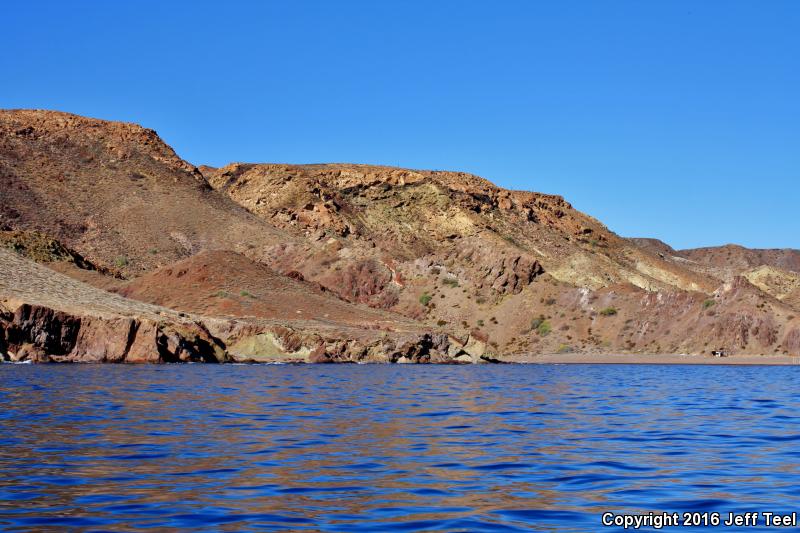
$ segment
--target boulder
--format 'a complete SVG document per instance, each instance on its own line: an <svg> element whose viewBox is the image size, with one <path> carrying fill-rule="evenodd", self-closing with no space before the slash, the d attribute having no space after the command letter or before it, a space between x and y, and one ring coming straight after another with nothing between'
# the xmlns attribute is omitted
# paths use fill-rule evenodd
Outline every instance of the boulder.
<svg viewBox="0 0 800 533"><path fill-rule="evenodd" d="M477 362L486 352L487 346L487 339L474 330L470 335L466 343L463 348L464 353L465 352L473 358L473 362Z"/></svg>

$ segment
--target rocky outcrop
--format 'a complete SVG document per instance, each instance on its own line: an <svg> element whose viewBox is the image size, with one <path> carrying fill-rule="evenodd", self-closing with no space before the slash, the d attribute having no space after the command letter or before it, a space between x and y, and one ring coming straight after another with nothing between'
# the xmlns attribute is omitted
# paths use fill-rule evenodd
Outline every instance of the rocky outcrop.
<svg viewBox="0 0 800 533"><path fill-rule="evenodd" d="M466 346L444 333L404 333L382 332L374 336L357 336L345 331L324 334L280 326L275 326L262 329L246 327L235 334L229 348L232 360L239 362L267 362L272 361L322 363L414 363L447 364L482 362L488 360L481 357L484 352L476 352L474 343Z"/></svg>
<svg viewBox="0 0 800 533"><path fill-rule="evenodd" d="M527 256L517 255L518 256L504 257L496 260L492 265L488 267L483 282L497 292L515 294L521 292L523 288L530 284L536 276L541 274L545 271L537 260Z"/></svg>
<svg viewBox="0 0 800 533"><path fill-rule="evenodd" d="M800 328L794 327L786 334L783 343L783 348L791 355L800 356Z"/></svg>
<svg viewBox="0 0 800 533"><path fill-rule="evenodd" d="M369 259L348 264L339 275L337 280L331 282L331 286L337 289L337 293L347 300L363 303L367 303L376 295L382 292L391 280L392 275L390 270L375 260Z"/></svg>
<svg viewBox="0 0 800 533"><path fill-rule="evenodd" d="M763 348L769 347L775 344L778 338L778 329L771 317L759 317L743 312L737 313L727 313L719 317L714 326L714 335L718 343L736 348L746 348L752 342Z"/></svg>
<svg viewBox="0 0 800 533"><path fill-rule="evenodd" d="M203 325L198 323L178 324L122 317L104 318L89 316L79 316L38 305L21 304L12 315L0 316L0 349L11 361L113 363L225 362L227 358L224 345L209 333Z"/></svg>

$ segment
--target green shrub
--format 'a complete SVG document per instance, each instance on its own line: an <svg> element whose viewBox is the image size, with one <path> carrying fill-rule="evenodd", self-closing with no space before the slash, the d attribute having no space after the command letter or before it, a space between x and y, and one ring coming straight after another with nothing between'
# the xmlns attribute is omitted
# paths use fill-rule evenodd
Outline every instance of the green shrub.
<svg viewBox="0 0 800 533"><path fill-rule="evenodd" d="M426 292L419 297L419 301L423 306L427 306L430 302L432 298L432 296Z"/></svg>
<svg viewBox="0 0 800 533"><path fill-rule="evenodd" d="M706 299L703 303L703 308L706 309L707 309L715 305L715 300L711 299Z"/></svg>
<svg viewBox="0 0 800 533"><path fill-rule="evenodd" d="M255 298L255 296L251 293L245 290L241 290L240 292L240 296L244 297Z"/></svg>
<svg viewBox="0 0 800 533"><path fill-rule="evenodd" d="M484 325L484 321L481 319L480 318L477 322L477 324L479 327L483 327Z"/></svg>
<svg viewBox="0 0 800 533"><path fill-rule="evenodd" d="M556 352L561 353L571 353L574 349L570 346L565 344L561 344Z"/></svg>
<svg viewBox="0 0 800 533"><path fill-rule="evenodd" d="M451 278L446 278L441 282L444 284L450 287L454 288L459 286L459 283L457 279Z"/></svg>
<svg viewBox="0 0 800 533"><path fill-rule="evenodd" d="M128 261L127 257L122 256L118 256L120 257L115 258L115 266L118 268L123 268L127 266L128 265Z"/></svg>
<svg viewBox="0 0 800 533"><path fill-rule="evenodd" d="M603 316L613 316L617 314L617 309L613 307L609 307L602 309L599 313Z"/></svg>
<svg viewBox="0 0 800 533"><path fill-rule="evenodd" d="M543 320L537 327L536 329L537 333L541 336L545 336L549 334L552 330L551 326L547 320Z"/></svg>

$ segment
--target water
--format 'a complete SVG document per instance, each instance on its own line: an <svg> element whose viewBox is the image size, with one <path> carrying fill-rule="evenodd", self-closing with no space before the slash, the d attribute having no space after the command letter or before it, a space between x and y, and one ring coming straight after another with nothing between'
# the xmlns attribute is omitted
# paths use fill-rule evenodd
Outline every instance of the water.
<svg viewBox="0 0 800 533"><path fill-rule="evenodd" d="M665 511L799 511L800 400L798 367L772 367L580 365L570 366L205 366L0 366L0 529L26 531L128 531L136 529L234 531L599 531L603 511L630 512Z"/></svg>

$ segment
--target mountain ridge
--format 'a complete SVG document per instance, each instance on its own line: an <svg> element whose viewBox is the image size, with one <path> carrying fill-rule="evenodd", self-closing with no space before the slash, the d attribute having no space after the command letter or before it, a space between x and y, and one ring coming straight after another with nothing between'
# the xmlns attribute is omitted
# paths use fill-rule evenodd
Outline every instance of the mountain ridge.
<svg viewBox="0 0 800 533"><path fill-rule="evenodd" d="M222 345L247 345L251 356L260 350L290 352L304 360L477 360L521 353L708 353L719 348L739 353L797 353L800 342L795 274L800 271L800 252L793 250L753 250L732 246L681 251L655 239L621 238L596 219L578 211L562 196L504 189L469 173L341 163L311 165L232 163L221 167L195 166L181 159L154 131L139 126L50 111L0 110L0 182L5 192L0 203L0 230L17 234L35 232L65 244L97 268L92 272L56 260L50 266L80 282L187 312L222 313L237 325L209 330ZM246 310L255 308L273 329L282 322L294 331L294 352ZM296 311L313 315L318 308L336 316L337 307L350 313L348 321L325 327L323 313L298 322ZM372 312L386 318L384 334L407 337L387 341L382 355L380 333L366 327ZM228 292L235 298L224 305L209 299L211 292ZM269 305L270 294L299 305ZM414 350L407 335L415 336L424 348ZM110 280L107 272L115 272L128 280ZM257 301L236 293L258 294ZM0 297L14 288L0 286ZM358 347L347 342L361 336Z"/></svg>

